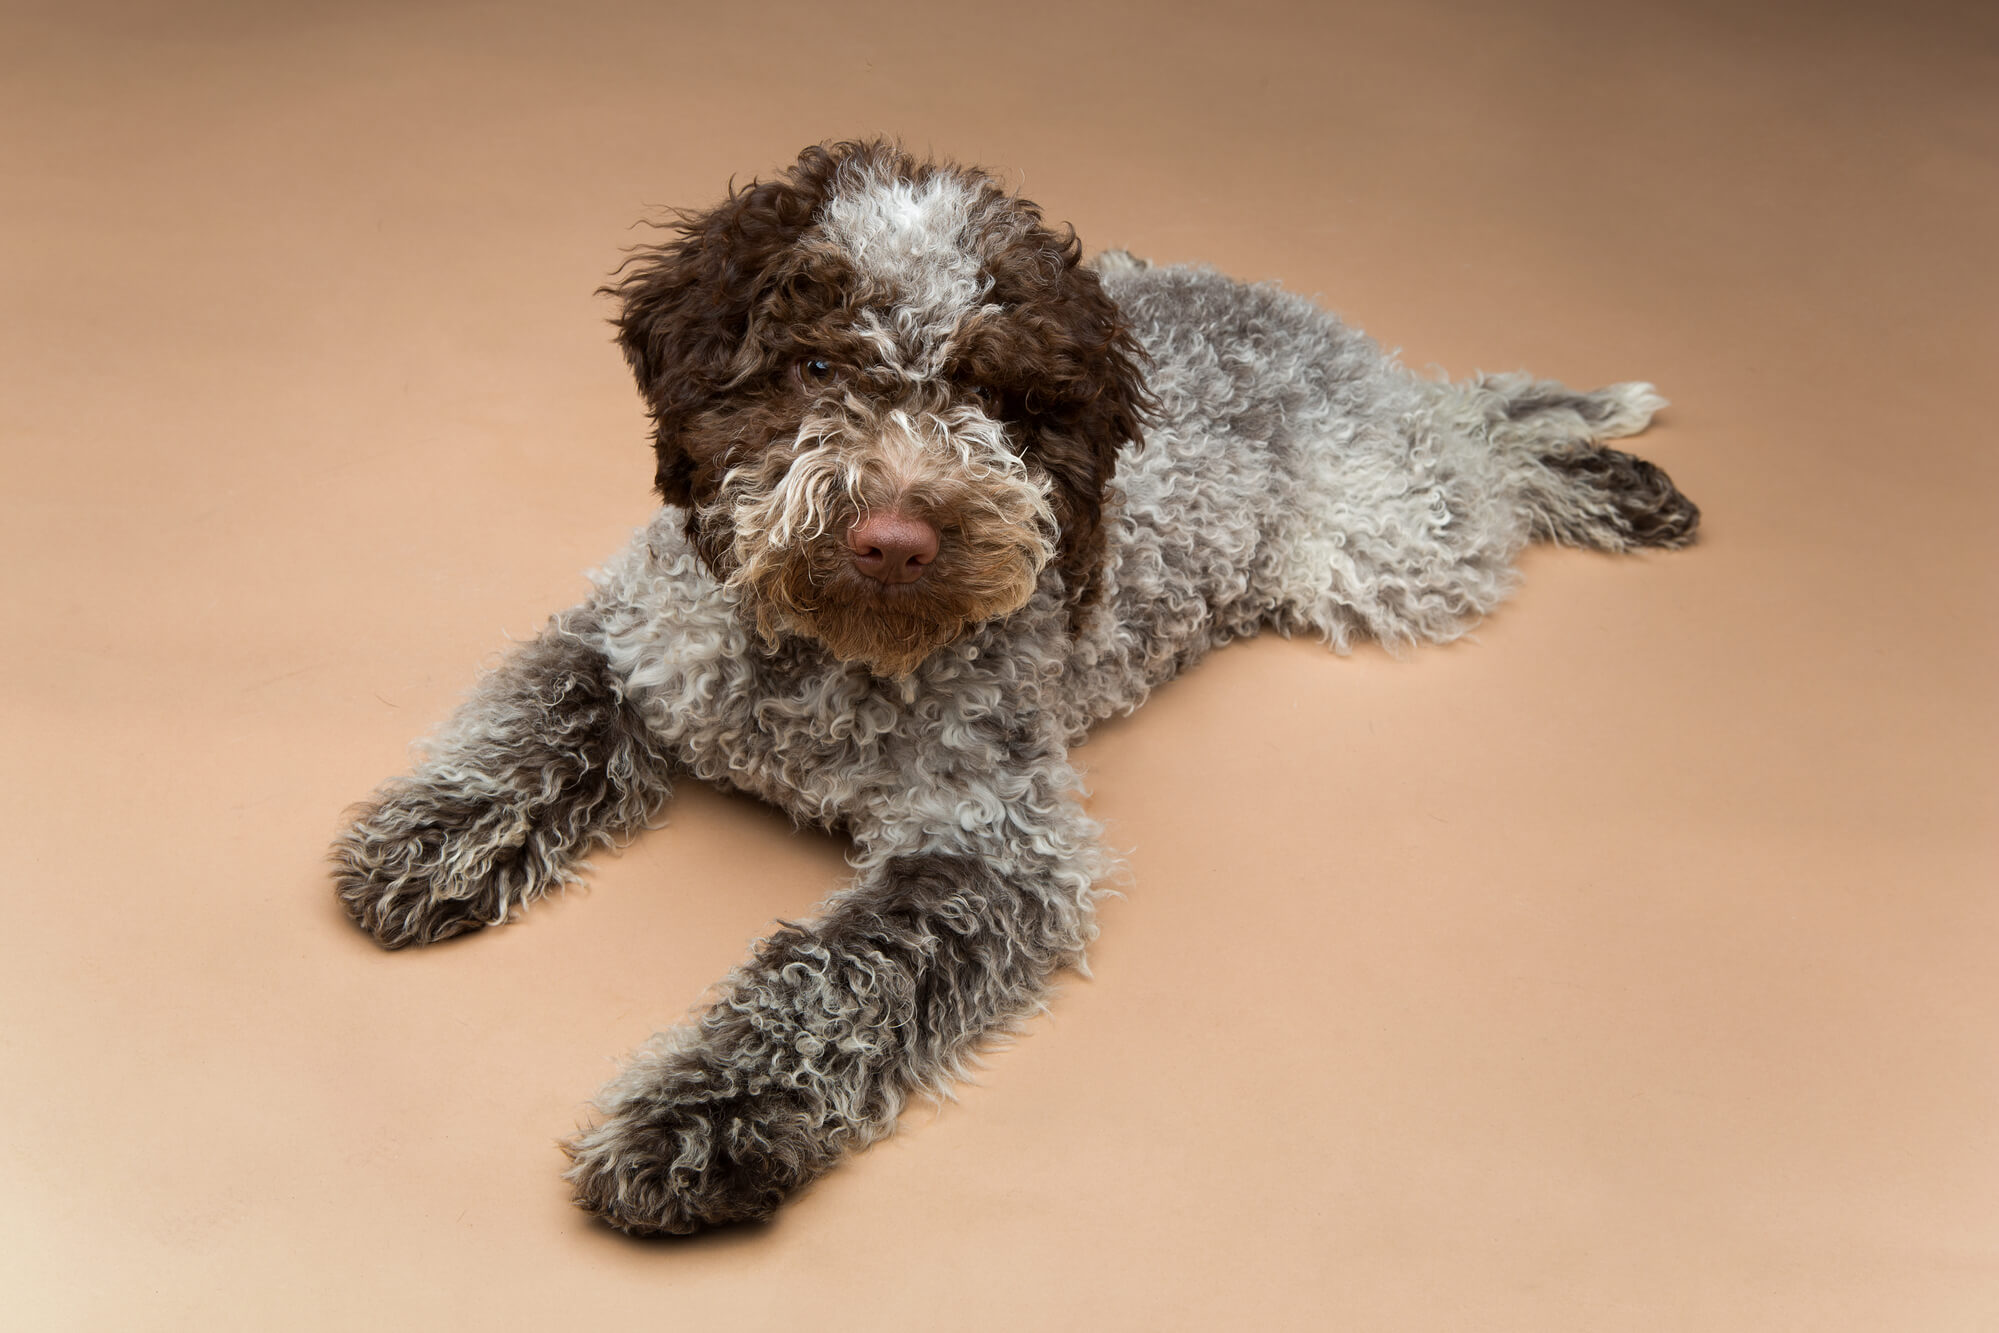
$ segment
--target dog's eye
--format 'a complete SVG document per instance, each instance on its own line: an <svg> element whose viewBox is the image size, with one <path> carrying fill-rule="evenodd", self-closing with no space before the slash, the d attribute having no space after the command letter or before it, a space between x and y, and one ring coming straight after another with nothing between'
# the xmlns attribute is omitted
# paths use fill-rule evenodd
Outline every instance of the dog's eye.
<svg viewBox="0 0 1999 1333"><path fill-rule="evenodd" d="M809 387L819 387L830 383L838 377L839 368L828 359L815 357L802 359L795 367L795 373L800 381Z"/></svg>

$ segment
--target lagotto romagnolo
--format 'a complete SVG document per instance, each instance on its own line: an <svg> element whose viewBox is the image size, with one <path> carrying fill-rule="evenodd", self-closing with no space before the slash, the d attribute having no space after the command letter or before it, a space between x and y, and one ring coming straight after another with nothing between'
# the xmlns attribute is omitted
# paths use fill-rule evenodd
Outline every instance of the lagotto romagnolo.
<svg viewBox="0 0 1999 1333"><path fill-rule="evenodd" d="M1107 863L1067 755L1098 720L1128 711L1216 646L1263 629L1402 644L1453 639L1508 595L1515 554L1535 539L1615 551L1690 542L1699 513L1657 467L1601 443L1643 430L1662 400L1643 382L1581 392L1516 373L1451 383L1420 378L1306 299L1197 268L1156 267L1116 250L1083 264L1078 241L980 170L916 159L883 142L808 148L791 168L673 224L665 242L634 254L615 283L618 337L654 421L660 515L595 577L595 591L489 674L430 743L425 761L362 806L333 849L339 898L363 929L391 949L497 924L575 876L583 854L641 831L684 778L754 794L804 823L850 836L854 874L811 921L775 930L725 981L715 1004L637 1052L568 1149L577 1202L629 1233L681 1233L770 1214L788 1193L890 1131L910 1097L944 1089L981 1047L1041 1006L1054 972L1082 961Z"/></svg>

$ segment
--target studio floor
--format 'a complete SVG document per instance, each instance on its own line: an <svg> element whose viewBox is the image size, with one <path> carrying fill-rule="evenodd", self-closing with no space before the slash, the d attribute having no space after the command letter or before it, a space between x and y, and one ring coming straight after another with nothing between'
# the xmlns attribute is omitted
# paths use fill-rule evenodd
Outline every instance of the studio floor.
<svg viewBox="0 0 1999 1333"><path fill-rule="evenodd" d="M0 844L8 921L0 936L0 1322L20 1329L941 1328L968 1330L1989 1330L1999 1326L1999 545L1991 384L1999 354L1999 24L1989 6L1687 3L768 5L28 3L0 17L0 633ZM1536 548L1519 595L1464 642L1403 657L1272 638L1225 649L1087 744L1090 803L1129 866L1092 963L951 1105L924 1107L764 1225L668 1244L624 1239L569 1205L559 1147L626 1051L682 1016L776 919L801 917L844 875L843 848L743 799L686 788L658 828L517 924L423 951L380 953L336 909L323 856L345 808L391 774L507 641L530 635L652 511L645 419L593 291L667 205L704 205L818 140L876 134L997 170L1085 240L1310 292L1419 367L1657 383L1674 404L1639 443L1706 511L1694 550L1626 558Z"/></svg>

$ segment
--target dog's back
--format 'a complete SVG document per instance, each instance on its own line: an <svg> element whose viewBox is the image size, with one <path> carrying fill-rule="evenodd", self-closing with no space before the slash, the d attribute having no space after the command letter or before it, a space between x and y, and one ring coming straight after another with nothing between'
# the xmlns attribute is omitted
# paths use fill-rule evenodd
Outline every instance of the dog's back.
<svg viewBox="0 0 1999 1333"><path fill-rule="evenodd" d="M1452 639L1499 604L1514 586L1513 559L1531 539L1615 549L1689 542L1699 513L1656 467L1598 443L1643 429L1662 400L1642 383L1584 393L1523 376L1486 377L1457 385L1417 378L1365 336L1307 300L1269 285L1243 285L1205 268L1157 268L1112 251L1099 260L1100 276L1148 355L1147 387L1160 406L1141 445L1127 449L1116 478L1118 518L1106 567L1107 608L1077 643L1078 689L1093 717L1123 711L1215 646L1265 627L1320 633L1342 651L1361 636L1399 645Z"/></svg>

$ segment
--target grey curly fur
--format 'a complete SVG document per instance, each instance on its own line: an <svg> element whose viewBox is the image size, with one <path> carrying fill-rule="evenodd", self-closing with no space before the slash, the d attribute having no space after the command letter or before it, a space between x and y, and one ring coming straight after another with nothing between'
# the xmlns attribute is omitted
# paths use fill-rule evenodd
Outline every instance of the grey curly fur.
<svg viewBox="0 0 1999 1333"><path fill-rule="evenodd" d="M595 592L487 678L433 744L428 761L367 804L334 848L339 894L353 917L387 947L427 942L500 921L574 875L579 856L644 826L679 775L746 792L853 840L855 877L814 919L765 938L698 1020L653 1040L602 1095L597 1123L569 1144L577 1201L630 1233L679 1233L771 1214L785 1194L891 1130L910 1096L943 1090L980 1046L1036 1010L1054 971L1080 963L1094 932L1093 903L1108 865L1066 754L1098 720L1127 711L1215 646L1266 627L1320 634L1341 650L1364 635L1393 644L1448 641L1498 604L1513 586L1512 558L1532 539L1612 550L1686 544L1699 515L1656 467L1600 443L1643 430L1662 401L1643 383L1582 393L1514 374L1455 384L1422 380L1307 300L1195 268L1155 268L1115 251L1096 261L1098 279L1149 359L1144 384L1156 404L1144 443L1117 459L1094 602L1081 613L1051 566L1018 610L972 625L900 677L837 658L807 632L765 636L740 584L718 576L688 538L686 512L668 507L595 581ZM950 305L931 301L922 338L950 328ZM883 180L846 177L849 202Z"/></svg>

